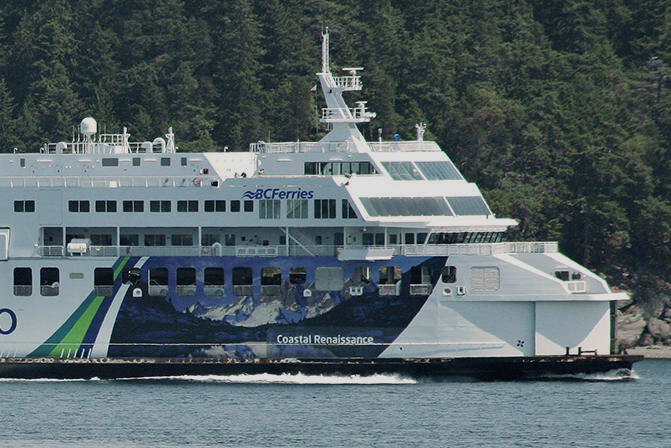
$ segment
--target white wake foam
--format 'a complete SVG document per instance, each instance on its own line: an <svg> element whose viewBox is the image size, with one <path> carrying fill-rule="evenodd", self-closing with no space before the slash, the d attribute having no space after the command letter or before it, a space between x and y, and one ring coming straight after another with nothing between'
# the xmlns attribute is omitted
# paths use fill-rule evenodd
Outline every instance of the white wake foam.
<svg viewBox="0 0 671 448"><path fill-rule="evenodd" d="M368 376L352 375L346 376L324 375L309 375L298 373L296 374L251 374L229 375L193 375L171 376L156 376L152 377L120 379L118 380L168 380L209 383L266 384L298 384L331 385L346 384L357 385L416 384L416 380L391 374L376 374Z"/></svg>
<svg viewBox="0 0 671 448"><path fill-rule="evenodd" d="M614 369L607 372L588 374L547 375L542 378L563 380L564 379L569 380L602 382L613 381L622 381L637 380L641 378L632 370L626 369Z"/></svg>

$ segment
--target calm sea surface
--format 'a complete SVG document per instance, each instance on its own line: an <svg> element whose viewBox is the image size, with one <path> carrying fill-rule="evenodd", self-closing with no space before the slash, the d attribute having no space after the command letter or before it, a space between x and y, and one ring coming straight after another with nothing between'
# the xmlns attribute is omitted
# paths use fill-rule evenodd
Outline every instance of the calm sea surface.
<svg viewBox="0 0 671 448"><path fill-rule="evenodd" d="M390 376L351 378L292 376L186 377L170 379L99 381L0 381L0 446L80 447L99 446L410 446L463 447L497 446L506 447L654 447L671 446L671 361L651 360L638 363L634 371L636 379L617 380L610 376L574 380L527 382L421 382Z"/></svg>

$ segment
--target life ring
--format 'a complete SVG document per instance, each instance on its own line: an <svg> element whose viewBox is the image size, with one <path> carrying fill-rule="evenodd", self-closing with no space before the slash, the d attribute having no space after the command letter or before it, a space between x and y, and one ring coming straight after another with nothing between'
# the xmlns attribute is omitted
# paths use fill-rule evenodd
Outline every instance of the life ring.
<svg viewBox="0 0 671 448"><path fill-rule="evenodd" d="M197 177L196 176L193 180L193 184L196 186L200 186L202 182L201 178Z"/></svg>

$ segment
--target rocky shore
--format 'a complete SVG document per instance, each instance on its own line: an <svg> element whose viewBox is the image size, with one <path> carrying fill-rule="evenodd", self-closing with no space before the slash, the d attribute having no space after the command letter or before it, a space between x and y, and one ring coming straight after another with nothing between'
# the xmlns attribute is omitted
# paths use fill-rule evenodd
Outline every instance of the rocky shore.
<svg viewBox="0 0 671 448"><path fill-rule="evenodd" d="M617 308L616 352L639 355L643 355L648 358L671 358L671 306L661 299L650 304L642 305L630 300L618 302Z"/></svg>

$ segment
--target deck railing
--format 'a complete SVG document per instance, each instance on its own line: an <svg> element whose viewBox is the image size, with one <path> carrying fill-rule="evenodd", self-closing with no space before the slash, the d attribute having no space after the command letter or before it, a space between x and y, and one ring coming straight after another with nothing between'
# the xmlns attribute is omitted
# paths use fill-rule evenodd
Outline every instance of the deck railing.
<svg viewBox="0 0 671 448"><path fill-rule="evenodd" d="M0 176L0 187L19 188L52 188L56 187L71 188L104 188L137 187L143 188L156 187L194 187L199 188L210 185L220 178L213 176L195 176L191 177L179 176L20 176Z"/></svg>
<svg viewBox="0 0 671 448"><path fill-rule="evenodd" d="M302 256L335 256L343 246L327 245L310 246L286 245L257 246L253 245L224 246L216 245L209 246L91 246L83 253L70 254L63 246L37 246L35 255L46 257L81 256L104 257L133 256L226 256L249 257ZM387 253L391 251L391 255L418 256L453 256L457 255L474 256L485 256L501 254L542 253L558 253L558 242L503 242L501 243L486 243L435 245L428 244L422 245L353 246L347 244L346 249L374 249Z"/></svg>

